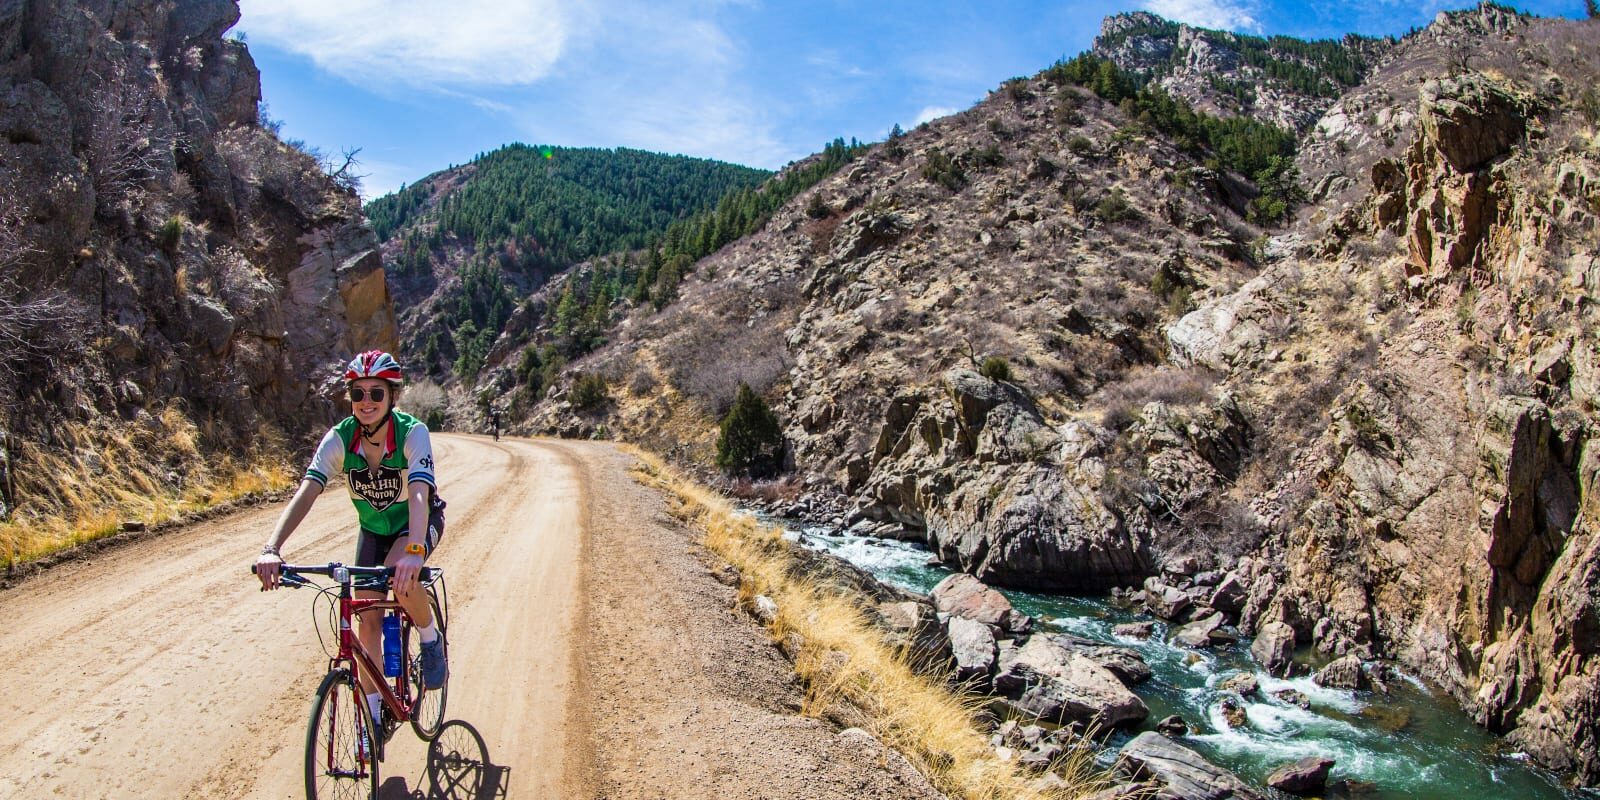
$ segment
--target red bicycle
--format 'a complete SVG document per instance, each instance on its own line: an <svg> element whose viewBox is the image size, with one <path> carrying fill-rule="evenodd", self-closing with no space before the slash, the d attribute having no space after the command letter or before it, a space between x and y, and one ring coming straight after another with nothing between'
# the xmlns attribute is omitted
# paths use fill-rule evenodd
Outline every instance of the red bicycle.
<svg viewBox="0 0 1600 800"><path fill-rule="evenodd" d="M449 684L430 690L422 684L420 638L414 633L412 620L396 600L356 598L353 592L364 589L387 592L394 568L345 566L336 562L323 565L281 565L281 583L286 586L312 588L329 601L329 624L338 626L337 653L330 653L329 670L315 693L306 739L305 782L307 799L377 797L383 746L402 723L409 722L419 738L430 742L440 733ZM361 643L351 622L362 614L392 612L400 616L401 659L398 673L379 683L383 707L381 731L375 731L357 675L357 665L370 676L385 675L378 660ZM424 567L419 578L428 593L442 641L446 639L448 602L441 603L443 569ZM327 576L334 584L324 585L309 580L307 576Z"/></svg>

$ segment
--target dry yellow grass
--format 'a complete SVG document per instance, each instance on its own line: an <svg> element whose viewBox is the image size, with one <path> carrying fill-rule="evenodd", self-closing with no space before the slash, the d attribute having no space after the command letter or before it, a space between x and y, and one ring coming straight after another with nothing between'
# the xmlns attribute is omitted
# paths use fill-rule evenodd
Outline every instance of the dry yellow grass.
<svg viewBox="0 0 1600 800"><path fill-rule="evenodd" d="M13 467L20 508L12 519L0 525L0 569L36 559L119 532L127 520L156 525L221 503L290 487L297 475L288 468L280 438L267 432L257 436L253 449L231 455L202 454L200 431L176 403L156 413L125 424L92 427L71 422L60 426L54 447L24 441L14 455Z"/></svg>
<svg viewBox="0 0 1600 800"><path fill-rule="evenodd" d="M792 574L790 549L778 530L735 512L728 501L708 489L688 481L651 454L634 450L641 461L643 478L678 498L677 516L705 531L705 545L741 571L741 600L764 594L776 602L779 612L768 628L775 641L785 642L808 692L802 712L818 716L837 704L847 704L864 717L871 732L906 757L943 793L968 800L1060 800L1085 797L1110 785L1105 775L1094 765L1092 747L1074 748L1074 754L1054 766L1062 782L1051 786L996 753L975 721L984 699L956 692L942 681L914 672L905 653L889 646L852 597Z"/></svg>

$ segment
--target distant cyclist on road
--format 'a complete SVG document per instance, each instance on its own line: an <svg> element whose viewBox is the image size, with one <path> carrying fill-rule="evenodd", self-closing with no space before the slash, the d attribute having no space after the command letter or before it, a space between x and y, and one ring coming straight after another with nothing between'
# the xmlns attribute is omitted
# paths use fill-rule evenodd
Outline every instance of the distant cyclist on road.
<svg viewBox="0 0 1600 800"><path fill-rule="evenodd" d="M257 573L264 591L279 586L282 546L304 518L329 480L344 472L360 524L355 565L360 566L394 566L393 586L399 601L413 621L421 637L421 670L425 685L431 689L442 687L447 675L445 654L427 596L418 583L420 569L443 535L445 503L438 497L429 430L421 421L394 408L402 378L401 367L389 353L373 349L351 359L344 374L353 414L332 427L323 437L297 491L279 519L273 535L257 560ZM375 614L362 614L359 635L368 652L381 652L381 618ZM382 675L360 675L374 721L380 719ZM359 596L381 597L380 592L362 591Z"/></svg>

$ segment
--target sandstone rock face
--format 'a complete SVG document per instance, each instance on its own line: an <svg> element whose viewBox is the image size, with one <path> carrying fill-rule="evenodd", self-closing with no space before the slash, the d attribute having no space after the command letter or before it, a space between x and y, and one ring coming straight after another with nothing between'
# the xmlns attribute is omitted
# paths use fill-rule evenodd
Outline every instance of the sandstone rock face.
<svg viewBox="0 0 1600 800"><path fill-rule="evenodd" d="M1075 721L1113 727L1140 722L1148 716L1148 709L1140 699L1123 685L1114 674L1084 655L1058 646L1042 636L1033 636L1023 646L1002 652L994 682L995 689L1019 712L1060 723Z"/></svg>
<svg viewBox="0 0 1600 800"><path fill-rule="evenodd" d="M1422 135L1458 173L1471 173L1495 158L1505 155L1525 134L1527 103L1481 75L1468 74L1429 82L1423 86L1420 113Z"/></svg>
<svg viewBox="0 0 1600 800"><path fill-rule="evenodd" d="M1166 785L1164 795L1183 800L1261 800L1262 796L1233 774L1210 763L1197 753L1178 744L1160 733L1147 731L1140 734L1122 748L1121 757L1136 769L1152 775Z"/></svg>
<svg viewBox="0 0 1600 800"><path fill-rule="evenodd" d="M1098 433L1081 425L1058 430L1045 426L1034 404L1015 389L959 369L943 376L943 393L906 392L897 397L879 434L863 492L874 501L864 509L867 515L926 528L928 543L943 559L984 580L1013 585L1061 588L1107 587L1136 578L1148 569L1148 555L1143 545L1102 502L1092 487L1104 468L1098 461ZM1052 463L1059 457L1071 464L1066 475Z"/></svg>

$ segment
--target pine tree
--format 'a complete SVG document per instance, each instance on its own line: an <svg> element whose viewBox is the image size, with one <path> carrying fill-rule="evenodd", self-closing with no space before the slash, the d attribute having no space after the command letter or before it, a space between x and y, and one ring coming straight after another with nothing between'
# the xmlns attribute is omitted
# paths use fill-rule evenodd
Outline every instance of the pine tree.
<svg viewBox="0 0 1600 800"><path fill-rule="evenodd" d="M716 462L719 468L730 474L761 478L775 476L780 469L783 449L783 439L779 421L766 402L746 384L741 381L733 406L721 422Z"/></svg>
<svg viewBox="0 0 1600 800"><path fill-rule="evenodd" d="M1600 3L1595 0L1585 0L1585 5L1588 17L1593 18L1600 18Z"/></svg>

